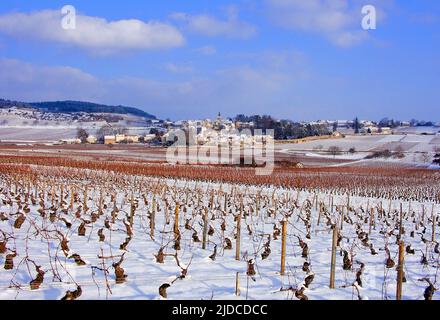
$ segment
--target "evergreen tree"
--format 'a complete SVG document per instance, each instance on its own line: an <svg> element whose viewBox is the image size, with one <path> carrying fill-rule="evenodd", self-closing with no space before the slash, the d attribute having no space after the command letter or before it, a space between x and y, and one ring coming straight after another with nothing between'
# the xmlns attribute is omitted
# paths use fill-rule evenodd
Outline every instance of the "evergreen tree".
<svg viewBox="0 0 440 320"><path fill-rule="evenodd" d="M360 132L360 124L358 118L356 117L354 121L354 123L353 127L355 131L355 134L359 134Z"/></svg>

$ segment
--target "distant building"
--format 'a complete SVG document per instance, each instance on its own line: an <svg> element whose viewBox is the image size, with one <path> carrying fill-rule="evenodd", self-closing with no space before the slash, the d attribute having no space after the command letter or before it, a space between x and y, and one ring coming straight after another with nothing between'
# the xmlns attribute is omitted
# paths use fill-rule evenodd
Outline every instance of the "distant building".
<svg viewBox="0 0 440 320"><path fill-rule="evenodd" d="M126 136L124 135L126 134L117 134L115 137L116 144L117 143L119 143L124 141Z"/></svg>
<svg viewBox="0 0 440 320"><path fill-rule="evenodd" d="M86 142L90 144L94 144L97 143L97 138L95 136L91 135L87 137Z"/></svg>
<svg viewBox="0 0 440 320"><path fill-rule="evenodd" d="M116 136L112 135L113 136L105 136L104 139L104 144L109 145L115 144L117 143L116 140Z"/></svg>
<svg viewBox="0 0 440 320"><path fill-rule="evenodd" d="M129 143L139 143L139 136L137 135L125 135L125 137L123 141Z"/></svg>
<svg viewBox="0 0 440 320"><path fill-rule="evenodd" d="M156 135L154 134L148 134L144 136L144 142L149 142L155 139L156 137Z"/></svg>
<svg viewBox="0 0 440 320"><path fill-rule="evenodd" d="M380 131L381 134L388 135L392 134L392 129L389 127L382 127Z"/></svg>
<svg viewBox="0 0 440 320"><path fill-rule="evenodd" d="M255 126L253 122L243 122L237 121L234 123L235 127L236 128L241 130L242 129L251 129L255 127L253 126Z"/></svg>
<svg viewBox="0 0 440 320"><path fill-rule="evenodd" d="M81 139L63 139L59 141L61 142L59 143L64 144L70 144L68 145L77 144L81 144Z"/></svg>
<svg viewBox="0 0 440 320"><path fill-rule="evenodd" d="M366 126L360 129L360 133L370 134L374 134L379 132L379 128L376 126L375 126L369 125L371 126Z"/></svg>

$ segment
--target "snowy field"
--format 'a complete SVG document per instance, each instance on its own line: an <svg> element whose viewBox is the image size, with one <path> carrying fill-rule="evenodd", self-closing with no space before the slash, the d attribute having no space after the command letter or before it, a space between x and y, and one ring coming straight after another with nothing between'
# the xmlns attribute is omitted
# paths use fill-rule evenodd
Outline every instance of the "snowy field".
<svg viewBox="0 0 440 320"><path fill-rule="evenodd" d="M76 128L62 127L45 128L22 127L0 127L0 142L21 142L25 143L44 142L48 143L51 142L56 142L62 139L71 139L76 137L77 130Z"/></svg>
<svg viewBox="0 0 440 320"><path fill-rule="evenodd" d="M0 109L0 142L46 143L52 143L57 142L62 139L72 139L77 137L77 128L84 128L90 135L95 135L100 128L108 124L104 121L91 121L67 120L56 120L60 114L46 114L46 116L55 120L46 120L42 119L38 120L31 118L25 118L21 113L26 111L21 111L9 112L8 109ZM133 115L111 114L114 116L118 116L124 119L111 125L116 126L122 126L127 128L127 133L132 134L144 134L149 132L149 128L142 126L130 125L130 123L141 123L142 118ZM39 112L37 118L43 116ZM72 117L71 113L65 116ZM98 113L95 115L106 115Z"/></svg>
<svg viewBox="0 0 440 320"><path fill-rule="evenodd" d="M279 148L286 151L327 151L329 147L334 146L341 148L341 150L347 152L350 148L354 148L359 152L368 152L378 150L383 150L387 148L392 144L390 151L399 146L401 146L405 151L412 152L420 151L421 152L433 152L434 147L440 147L440 140L438 135L428 135L428 136L413 134L409 134L407 135L395 135L349 136L339 139L325 139L296 144L281 144L276 146Z"/></svg>
<svg viewBox="0 0 440 320"><path fill-rule="evenodd" d="M395 299L400 211L402 205L402 238L406 248L404 269L406 281L403 285L403 299L423 299L428 279L435 285L439 266L439 205L430 201L390 200L380 197L368 198L345 194L335 195L329 190L320 191L208 183L139 177L130 177L100 172L74 173L38 169L38 179L26 180L22 174L15 182L12 175L0 174L0 299L59 299L81 287L80 299L164 299L158 288L167 283L166 295L168 299L325 299ZM336 254L335 289L329 289L333 226L339 229ZM280 275L283 219L287 221L285 275ZM241 239L237 261L236 252L238 243L236 238ZM204 234L206 248L202 249ZM432 299L440 299L436 292ZM237 273L239 282L237 295Z"/></svg>
<svg viewBox="0 0 440 320"><path fill-rule="evenodd" d="M304 153L308 156L315 157L343 159L366 162L364 158L373 152L386 150L395 151L402 150L405 156L401 159L379 159L385 161L406 163L420 165L430 165L432 156L437 148L440 148L440 135L402 134L394 135L381 135L351 136L341 139L328 139L318 140L297 144L281 144L276 146L278 150L286 154ZM333 155L328 152L329 148L335 146L341 150L340 154ZM351 148L355 149L355 153L348 153ZM423 156L422 153L428 153L429 159Z"/></svg>

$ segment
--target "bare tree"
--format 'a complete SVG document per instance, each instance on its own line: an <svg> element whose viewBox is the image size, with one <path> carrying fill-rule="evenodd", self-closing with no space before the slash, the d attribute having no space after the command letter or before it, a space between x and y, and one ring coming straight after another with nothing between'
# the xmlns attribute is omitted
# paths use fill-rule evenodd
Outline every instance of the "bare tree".
<svg viewBox="0 0 440 320"><path fill-rule="evenodd" d="M104 143L104 137L108 135L113 135L114 133L114 131L112 127L108 125L103 125L97 132L97 138L100 143Z"/></svg>
<svg viewBox="0 0 440 320"><path fill-rule="evenodd" d="M85 143L89 135L87 131L83 128L78 128L77 131L77 138L81 140L81 143Z"/></svg>
<svg viewBox="0 0 440 320"><path fill-rule="evenodd" d="M335 156L340 154L341 152L341 148L337 146L330 146L328 150L329 153L335 157Z"/></svg>
<svg viewBox="0 0 440 320"><path fill-rule="evenodd" d="M421 159L423 162L424 163L429 163L431 161L431 157L429 153L427 152L423 152L421 155Z"/></svg>

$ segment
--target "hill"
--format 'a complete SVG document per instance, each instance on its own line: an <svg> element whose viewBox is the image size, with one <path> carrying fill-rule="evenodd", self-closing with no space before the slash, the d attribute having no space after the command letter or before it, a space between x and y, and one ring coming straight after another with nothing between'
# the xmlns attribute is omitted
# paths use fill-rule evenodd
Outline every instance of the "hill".
<svg viewBox="0 0 440 320"><path fill-rule="evenodd" d="M19 108L34 108L43 111L54 113L76 113L80 112L93 113L104 113L125 114L129 114L142 117L149 119L157 119L154 115L148 113L137 108L124 106L114 106L78 101L65 101L43 102L29 102L31 103L6 100L0 99L0 108L7 108L15 106Z"/></svg>

